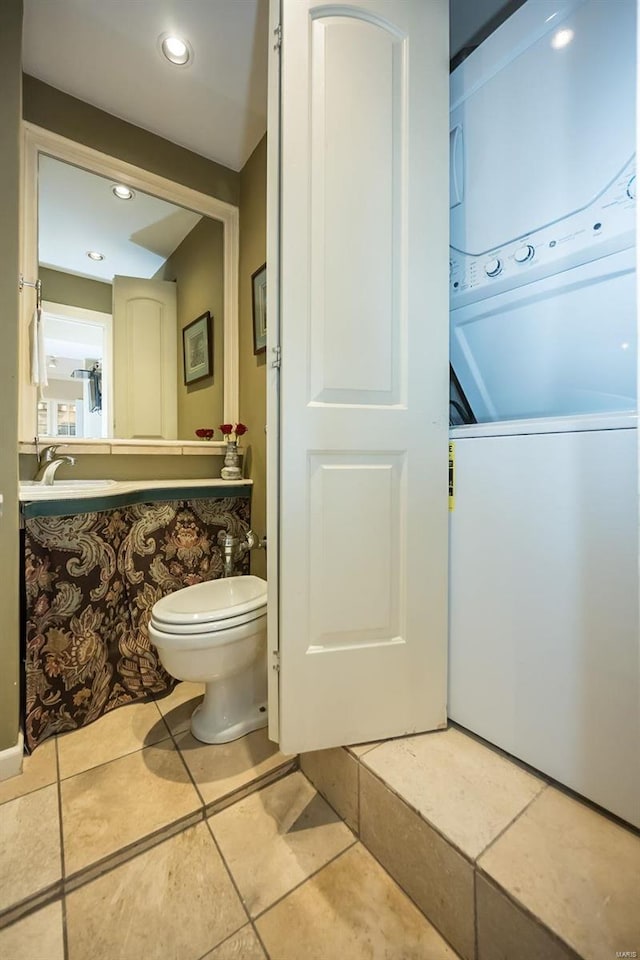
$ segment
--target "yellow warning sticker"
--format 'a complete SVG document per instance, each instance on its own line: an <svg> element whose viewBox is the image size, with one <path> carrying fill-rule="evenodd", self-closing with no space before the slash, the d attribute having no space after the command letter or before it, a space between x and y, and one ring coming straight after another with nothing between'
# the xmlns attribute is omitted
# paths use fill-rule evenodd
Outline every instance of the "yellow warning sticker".
<svg viewBox="0 0 640 960"><path fill-rule="evenodd" d="M449 510L452 511L455 509L455 442L449 442L449 459L448 482L448 496Z"/></svg>

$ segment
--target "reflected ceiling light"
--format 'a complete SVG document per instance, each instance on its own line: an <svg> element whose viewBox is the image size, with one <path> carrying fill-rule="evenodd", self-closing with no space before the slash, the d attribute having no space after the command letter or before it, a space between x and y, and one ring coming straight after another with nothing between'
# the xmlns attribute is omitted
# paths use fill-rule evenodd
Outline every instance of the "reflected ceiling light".
<svg viewBox="0 0 640 960"><path fill-rule="evenodd" d="M627 342L623 342L621 345L621 349L623 350L627 350L629 348L630 344Z"/></svg>
<svg viewBox="0 0 640 960"><path fill-rule="evenodd" d="M564 48L574 39L574 31L569 28L563 28L556 31L551 38L551 46L557 50Z"/></svg>
<svg viewBox="0 0 640 960"><path fill-rule="evenodd" d="M53 356L49 357L48 366L51 368L56 368L57 366L57 359Z"/></svg>
<svg viewBox="0 0 640 960"><path fill-rule="evenodd" d="M117 184L112 187L112 191L114 195L118 198L122 200L130 200L134 198L135 194L132 190L125 185L121 184Z"/></svg>
<svg viewBox="0 0 640 960"><path fill-rule="evenodd" d="M164 56L172 63L178 65L186 65L193 57L193 51L189 43L184 39L175 35L164 35L159 38L160 48Z"/></svg>
<svg viewBox="0 0 640 960"><path fill-rule="evenodd" d="M87 254L88 258L96 262L103 261L105 258L104 254L100 253L96 251L88 251Z"/></svg>

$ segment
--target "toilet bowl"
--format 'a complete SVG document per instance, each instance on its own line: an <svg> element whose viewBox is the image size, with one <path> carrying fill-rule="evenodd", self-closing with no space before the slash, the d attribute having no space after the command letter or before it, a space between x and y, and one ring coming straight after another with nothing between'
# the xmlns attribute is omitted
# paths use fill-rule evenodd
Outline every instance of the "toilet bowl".
<svg viewBox="0 0 640 960"><path fill-rule="evenodd" d="M266 662L266 633L267 583L255 576L238 576L210 581L183 588L159 600L153 607L149 627L149 635L167 672L177 679L205 683L204 699L191 716L191 730L196 739L208 743L226 743L267 725L266 698L267 675Z"/></svg>

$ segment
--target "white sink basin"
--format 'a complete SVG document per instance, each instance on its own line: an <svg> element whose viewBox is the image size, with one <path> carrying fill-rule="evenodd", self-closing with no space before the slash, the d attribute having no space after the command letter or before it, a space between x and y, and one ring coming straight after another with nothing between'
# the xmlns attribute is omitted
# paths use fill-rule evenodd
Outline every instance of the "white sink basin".
<svg viewBox="0 0 640 960"><path fill-rule="evenodd" d="M44 484L38 481L21 481L19 487L22 500L27 499L48 499L55 498L61 494L83 494L99 491L116 485L116 481L112 480L54 480L54 484Z"/></svg>

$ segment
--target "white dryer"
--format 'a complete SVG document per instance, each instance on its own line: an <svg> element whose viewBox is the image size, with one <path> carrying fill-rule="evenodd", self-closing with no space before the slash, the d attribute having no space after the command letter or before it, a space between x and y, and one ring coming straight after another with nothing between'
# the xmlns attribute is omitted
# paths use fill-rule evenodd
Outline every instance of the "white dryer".
<svg viewBox="0 0 640 960"><path fill-rule="evenodd" d="M529 0L452 73L451 81L451 238L450 243L451 363L478 422L633 410L636 406L635 178L636 0Z"/></svg>

